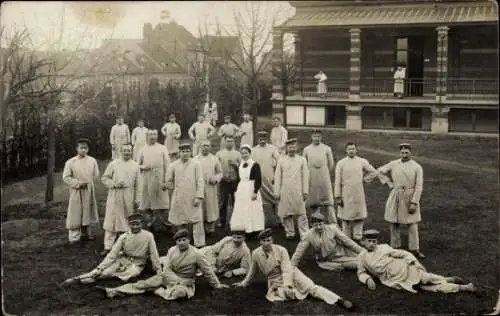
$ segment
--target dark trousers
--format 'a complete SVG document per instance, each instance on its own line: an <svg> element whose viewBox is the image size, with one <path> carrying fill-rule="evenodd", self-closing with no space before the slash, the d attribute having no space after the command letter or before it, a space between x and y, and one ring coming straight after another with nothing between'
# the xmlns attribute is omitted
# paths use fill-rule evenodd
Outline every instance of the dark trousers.
<svg viewBox="0 0 500 316"><path fill-rule="evenodd" d="M221 196L220 212L219 216L220 218L220 222L222 225L226 225L227 221L227 212L229 205L230 204L229 199L231 199L232 207L234 204L234 194L236 190L236 185L235 181L221 181L220 184L220 198Z"/></svg>

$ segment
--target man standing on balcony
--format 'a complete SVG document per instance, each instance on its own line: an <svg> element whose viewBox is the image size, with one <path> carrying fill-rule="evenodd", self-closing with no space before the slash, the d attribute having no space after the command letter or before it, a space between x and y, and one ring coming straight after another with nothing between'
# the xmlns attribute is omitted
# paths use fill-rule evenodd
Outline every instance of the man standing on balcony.
<svg viewBox="0 0 500 316"><path fill-rule="evenodd" d="M172 161L176 160L179 152L179 140L182 134L180 125L176 121L175 114L170 114L169 118L169 122L164 125L161 130L162 133L165 137L165 146L166 146L170 156L170 160Z"/></svg>
<svg viewBox="0 0 500 316"><path fill-rule="evenodd" d="M310 175L309 180L309 194L307 202L309 206L314 205L319 205L327 208L326 220L328 224L337 223L334 207L333 193L332 189L331 176L335 163L331 147L328 146L322 143L322 131L316 128L312 133L312 143L303 149L303 157L307 160Z"/></svg>
<svg viewBox="0 0 500 316"><path fill-rule="evenodd" d="M270 140L271 140L271 144L278 149L279 153L283 155L286 151L285 148L285 144L288 138L288 133L286 129L282 126L280 118L275 116L274 118L273 116L273 127L271 131Z"/></svg>
<svg viewBox="0 0 500 316"><path fill-rule="evenodd" d="M219 128L218 135L221 139L220 140L220 148L225 148L224 144L225 136L232 136L233 138L239 133L239 129L235 124L231 123L231 116L229 115L225 115L224 118L224 124Z"/></svg>
<svg viewBox="0 0 500 316"><path fill-rule="evenodd" d="M327 77L324 73L324 72L320 70L319 73L314 76L314 78L318 80L317 88L317 92L320 97L326 97L327 92L327 88L326 83Z"/></svg>
<svg viewBox="0 0 500 316"><path fill-rule="evenodd" d="M401 158L390 162L377 170L381 175L390 174L392 181L385 177L381 177L381 182L388 185L392 190L386 203L385 214L384 219L390 223L391 248L401 248L400 225L408 225L409 250L419 259L426 258L420 251L418 229L418 224L421 220L420 207L420 200L423 189L423 170L420 164L411 159L411 145L407 143L403 143L399 145Z"/></svg>
<svg viewBox="0 0 500 316"><path fill-rule="evenodd" d="M201 145L202 142L208 140L215 133L215 129L209 122L205 121L205 114L198 114L198 121L191 126L188 131L189 136L193 141L193 151L192 153L194 157L200 153Z"/></svg>
<svg viewBox="0 0 500 316"><path fill-rule="evenodd" d="M112 147L112 159L120 159L121 147L125 144L130 144L131 138L129 127L125 124L122 116L116 116L116 124L112 128L110 134L110 143Z"/></svg>
<svg viewBox="0 0 500 316"><path fill-rule="evenodd" d="M404 94L404 82L406 74L406 68L401 65L399 65L394 73L394 96L399 98L403 98Z"/></svg>
<svg viewBox="0 0 500 316"><path fill-rule="evenodd" d="M273 186L275 170L277 164L280 157L276 148L272 145L268 143L268 132L264 131L258 131L258 145L252 148L252 159L259 164L261 169L262 185L260 191L262 198L264 213L268 224L272 217L276 217L276 212L275 208L276 202L273 192Z"/></svg>
<svg viewBox="0 0 500 316"><path fill-rule="evenodd" d="M274 198L279 201L278 208L278 214L282 219L283 224L287 239L293 239L296 233L295 226L295 220L297 220L297 226L302 240L309 229L306 213L305 202L308 198L309 186L309 170L307 166L307 161L302 157L296 154L297 139L289 139L286 143L287 155L280 158L275 172L274 183Z"/></svg>

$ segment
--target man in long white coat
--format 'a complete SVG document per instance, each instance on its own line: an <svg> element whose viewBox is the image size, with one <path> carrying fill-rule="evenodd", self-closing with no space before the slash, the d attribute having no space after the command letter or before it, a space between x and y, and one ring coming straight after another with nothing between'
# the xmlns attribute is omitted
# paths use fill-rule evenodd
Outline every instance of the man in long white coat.
<svg viewBox="0 0 500 316"><path fill-rule="evenodd" d="M191 140L193 140L193 157L199 154L201 143L202 142L207 140L215 134L215 129L210 123L205 120L205 115L199 113L198 117L198 121L194 123L188 130L188 134Z"/></svg>
<svg viewBox="0 0 500 316"><path fill-rule="evenodd" d="M449 293L466 292L475 293L479 293L479 289L471 283L466 283L464 279L458 276L450 277L446 277L428 272L422 264L410 253L406 251L394 249L388 245L384 244L379 245L377 239L379 232L375 230L368 230L363 233L362 245L368 250L362 252L359 256L359 261L357 273L359 281L367 286L371 290L376 290L376 284L373 278L378 278L383 285L393 288L407 291L413 293L417 293L416 288L432 292Z"/></svg>
<svg viewBox="0 0 500 316"><path fill-rule="evenodd" d="M350 311L354 307L352 303L342 298L328 289L316 284L296 267L292 266L287 250L283 247L273 243L272 232L269 228L259 233L260 246L252 252L250 268L245 278L240 282L233 284L238 287L246 287L259 269L267 279L268 283L268 291L266 295L266 299L271 302L275 302L291 300L303 300L309 295L319 299L330 305L336 304L345 309Z"/></svg>
<svg viewBox="0 0 500 316"><path fill-rule="evenodd" d="M131 160L132 152L132 148L129 144L121 147L121 158L110 162L101 179L103 183L109 190L107 199L105 216L103 225L104 233L104 249L101 255L106 255L111 249L118 235L129 230L127 218L133 214L139 203L141 194L140 179L140 167L135 161Z"/></svg>
<svg viewBox="0 0 500 316"><path fill-rule="evenodd" d="M388 185L392 190L386 203L384 219L390 223L391 241L391 247L396 248L401 248L400 225L408 225L408 248L416 257L421 259L426 258L420 250L418 230L418 224L421 220L420 205L420 200L423 189L423 170L420 164L411 159L411 145L407 143L399 144L401 158L390 162L382 167L378 168L378 172L383 175L390 174L392 181L387 178L381 178L381 182Z"/></svg>
<svg viewBox="0 0 500 316"><path fill-rule="evenodd" d="M179 146L181 158L172 163L168 170L167 179L170 189L173 189L171 208L169 215L169 221L179 229L192 224L193 238L194 246L199 248L205 246L205 233L204 229L202 204L205 194L204 188L205 184L203 172L201 164L197 161L191 158L191 144L182 144Z"/></svg>
<svg viewBox="0 0 500 316"><path fill-rule="evenodd" d="M217 186L222 178L222 168L219 159L214 155L210 153L211 145L209 141L204 141L202 144L201 153L197 156L194 159L200 163L203 172L203 176L205 184L204 188L205 194L202 204L203 214L203 219L205 223L205 230L207 234L211 234L215 232L215 226L219 216L219 207L218 190Z"/></svg>
<svg viewBox="0 0 500 316"><path fill-rule="evenodd" d="M234 199L235 193L238 183L238 167L241 161L241 155L239 151L234 148L234 138L231 136L226 136L224 144L226 148L221 148L216 154L216 156L220 161L223 173L219 188L221 200L219 214L220 216L219 227L225 227L227 223L227 218L228 208L234 204Z"/></svg>
<svg viewBox="0 0 500 316"><path fill-rule="evenodd" d="M138 161L141 171L141 180L142 192L138 210L145 212L148 218L147 228L157 233L161 228L166 229L167 224L165 219L166 213L170 207L169 202L169 194L167 188L167 171L170 163L169 154L165 146L157 142L158 134L158 130L148 130L148 144L142 150Z"/></svg>
<svg viewBox="0 0 500 316"><path fill-rule="evenodd" d="M121 147L125 144L130 144L131 138L130 131L128 125L124 124L124 120L122 116L118 116L116 119L116 124L112 128L110 132L110 143L112 147L112 159L118 159L120 156Z"/></svg>
<svg viewBox="0 0 500 316"><path fill-rule="evenodd" d="M345 147L347 155L337 163L335 170L335 201L338 211L338 216L342 221L342 226L344 234L358 242L361 240L362 236L364 219L367 218L367 210L363 182L370 182L378 175L376 169L365 159L357 156L357 148L356 144L352 142L348 142Z"/></svg>
<svg viewBox="0 0 500 316"><path fill-rule="evenodd" d="M180 125L176 122L176 118L174 114L169 115L169 122L164 125L161 130L162 133L165 137L165 145L170 155L171 162L172 161L176 160L179 152L179 140L182 134Z"/></svg>
<svg viewBox="0 0 500 316"><path fill-rule="evenodd" d="M248 113L244 113L243 118L243 122L240 126L239 130L240 142L240 146L244 144L250 145L252 147L254 146L253 127L253 123L250 119L250 115Z"/></svg>
<svg viewBox="0 0 500 316"><path fill-rule="evenodd" d="M313 142L304 148L303 155L307 162L309 170L309 193L307 203L309 206L316 205L326 208L326 219L328 223L336 223L337 221L335 213L331 178L331 174L334 169L335 163L331 147L322 143L322 131L318 129L314 129L311 136Z"/></svg>
<svg viewBox="0 0 500 316"><path fill-rule="evenodd" d="M192 298L195 293L196 270L200 269L213 288L218 289L227 288L228 286L221 283L208 262L206 257L197 249L189 244L189 232L184 229L180 229L174 236L177 245L172 247L168 250L166 257L161 258L163 268L161 272L156 275L144 280L139 281L135 283L130 283L114 288L103 288L109 298L125 295L136 295L151 292L167 300L188 299Z"/></svg>
<svg viewBox="0 0 500 316"><path fill-rule="evenodd" d="M309 230L303 240L299 242L293 255L291 261L293 266L298 266L301 259L309 247L312 246L314 253L315 259L319 267L326 270L335 271L341 271L345 269L353 270L357 270L358 260L357 255L363 251L363 248L357 244L347 236L334 224L324 225L325 218L322 214L318 213L311 214L311 220L313 228Z"/></svg>
<svg viewBox="0 0 500 316"><path fill-rule="evenodd" d="M63 283L68 284L81 282L86 284L93 283L99 279L118 278L123 281L127 281L132 278L140 275L144 268L149 257L154 271L161 272L161 266L160 259L153 235L149 232L142 229L143 216L139 214L134 214L128 217L128 224L131 230L122 234L113 246L111 250L100 264L93 270L89 272L67 280Z"/></svg>
<svg viewBox="0 0 500 316"><path fill-rule="evenodd" d="M133 147L133 160L137 162L139 158L140 152L147 142L147 135L148 129L144 126L144 122L141 118L141 120L138 120L137 127L132 131L131 142L131 143Z"/></svg>
<svg viewBox="0 0 500 316"><path fill-rule="evenodd" d="M261 170L262 184L260 191L262 198L264 212L266 219L266 227L271 223L278 223L281 221L277 218L276 209L276 200L274 196L273 186L275 170L280 156L278 150L272 145L268 143L268 133L265 131L258 131L258 144L252 150L252 159L259 164Z"/></svg>
<svg viewBox="0 0 500 316"><path fill-rule="evenodd" d="M295 226L295 220L297 220L297 224L301 240L309 229L306 212L305 203L308 197L309 187L309 171L306 160L302 157L296 154L297 144L297 140L293 138L286 141L287 156L282 156L278 162L275 173L274 182L274 191L275 199L279 201L278 208L278 214L282 219L283 224L287 239L293 239L296 233Z"/></svg>
<svg viewBox="0 0 500 316"><path fill-rule="evenodd" d="M277 148L280 154L285 154L286 150L286 142L288 138L288 133L285 127L283 127L281 121L279 117L273 117L272 123L273 125L270 136L271 144Z"/></svg>
<svg viewBox="0 0 500 316"><path fill-rule="evenodd" d="M232 136L233 138L239 135L239 128L235 124L231 123L231 117L230 115L226 115L225 117L224 115L224 124L220 126L218 131L218 135L221 139L220 140L220 148L224 148L225 147L224 143L226 135L227 136Z"/></svg>
<svg viewBox="0 0 500 316"><path fill-rule="evenodd" d="M66 225L69 235L69 243L74 244L81 240L86 241L95 239L90 229L90 225L99 223L99 219L95 194L95 188L94 181L99 180L99 168L96 160L87 154L89 149L89 140L80 138L77 142L77 155L66 161L63 172L62 178L65 183L69 185L70 194L68 203Z"/></svg>
<svg viewBox="0 0 500 316"><path fill-rule="evenodd" d="M228 278L235 276L243 276L247 274L251 260L251 253L245 241L245 231L232 231L231 236L227 236L222 239L213 245L205 247L199 250L205 255L213 270L217 275L221 274Z"/></svg>

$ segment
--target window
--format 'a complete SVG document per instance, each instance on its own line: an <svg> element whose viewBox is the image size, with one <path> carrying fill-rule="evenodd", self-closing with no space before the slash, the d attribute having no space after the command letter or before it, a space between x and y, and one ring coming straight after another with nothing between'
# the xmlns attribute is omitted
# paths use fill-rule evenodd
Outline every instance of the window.
<svg viewBox="0 0 500 316"><path fill-rule="evenodd" d="M393 127L398 128L407 128L406 115L407 110L403 108L395 108L393 111Z"/></svg>
<svg viewBox="0 0 500 316"><path fill-rule="evenodd" d="M304 125L304 107L302 106L286 106L286 116L287 120L286 124L289 125Z"/></svg>
<svg viewBox="0 0 500 316"><path fill-rule="evenodd" d="M422 128L422 119L423 113L422 109L416 108L411 108L413 109L409 109L409 127L412 128Z"/></svg>
<svg viewBox="0 0 500 316"><path fill-rule="evenodd" d="M345 106L330 106L326 107L326 115L325 122L327 126L332 126L345 127L346 117L346 113Z"/></svg>
<svg viewBox="0 0 500 316"><path fill-rule="evenodd" d="M398 65L402 65L406 66L407 65L408 57L408 38L397 38L396 43L396 64Z"/></svg>
<svg viewBox="0 0 500 316"><path fill-rule="evenodd" d="M323 107L316 107L308 106L310 107L306 107L306 125L319 126L324 126L325 124L325 108Z"/></svg>

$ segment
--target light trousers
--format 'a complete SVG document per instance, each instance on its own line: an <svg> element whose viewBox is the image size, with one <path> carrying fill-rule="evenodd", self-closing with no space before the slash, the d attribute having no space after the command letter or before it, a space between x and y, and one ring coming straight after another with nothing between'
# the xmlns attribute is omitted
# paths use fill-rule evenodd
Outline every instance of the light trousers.
<svg viewBox="0 0 500 316"><path fill-rule="evenodd" d="M104 249L107 250L111 250L111 249L115 242L119 234L118 232L113 232L105 230L104 233Z"/></svg>
<svg viewBox="0 0 500 316"><path fill-rule="evenodd" d="M358 265L359 259L355 256L351 257L347 256L343 256L341 257L335 258L334 260L324 261L317 261L318 266L323 269L333 271L341 271L345 269L350 270L356 270Z"/></svg>
<svg viewBox="0 0 500 316"><path fill-rule="evenodd" d="M460 289L460 285L455 284L447 282L446 278L442 276L433 273L423 272L421 276L421 281L422 285L419 287L424 290L433 292L450 293L457 293Z"/></svg>
<svg viewBox="0 0 500 316"><path fill-rule="evenodd" d="M309 294L313 297L317 298L323 301L328 304L333 305L337 303L341 298L341 297L324 287L319 285L316 285L310 289Z"/></svg>
<svg viewBox="0 0 500 316"><path fill-rule="evenodd" d="M90 236L91 234L91 230L89 226L82 226L81 228L77 229L69 229L68 232L68 238L70 242L73 242L80 241L80 240L83 234L84 235Z"/></svg>
<svg viewBox="0 0 500 316"><path fill-rule="evenodd" d="M294 237L296 233L295 226L295 219L297 222L297 227L299 231L300 238L303 239L303 238L309 229L308 220L306 214L301 214L303 215L291 215L283 217L282 221L283 223L284 229L287 237Z"/></svg>
<svg viewBox="0 0 500 316"><path fill-rule="evenodd" d="M415 251L419 250L419 242L418 223L408 224L408 247L410 251ZM391 248L401 248L401 233L400 228L401 224L394 223L390 223L390 232Z"/></svg>
<svg viewBox="0 0 500 316"><path fill-rule="evenodd" d="M192 223L193 245L196 247L203 247L206 245L205 234L204 225L203 221L198 221L200 222ZM177 229L178 230L182 228L188 228L187 225L180 225L176 227Z"/></svg>
<svg viewBox="0 0 500 316"><path fill-rule="evenodd" d="M358 241L362 239L362 235L363 229L364 220L360 219L361 220L342 220L342 230L345 235L350 238L354 240L358 240Z"/></svg>

